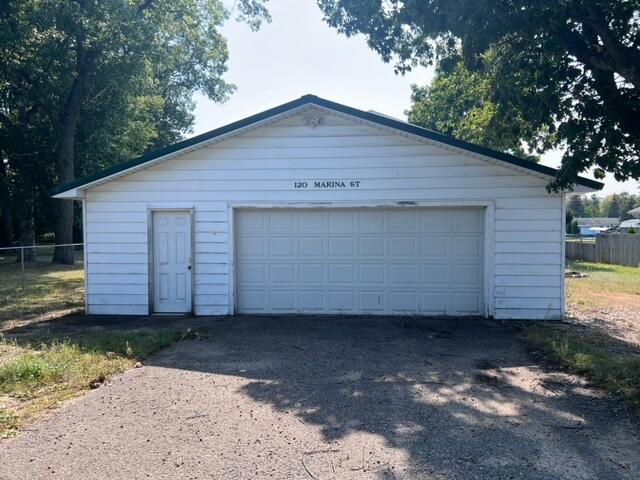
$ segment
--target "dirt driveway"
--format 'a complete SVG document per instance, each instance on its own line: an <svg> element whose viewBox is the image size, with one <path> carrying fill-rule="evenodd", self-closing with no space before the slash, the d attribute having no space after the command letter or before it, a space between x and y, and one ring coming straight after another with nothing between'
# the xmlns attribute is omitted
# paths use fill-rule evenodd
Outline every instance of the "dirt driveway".
<svg viewBox="0 0 640 480"><path fill-rule="evenodd" d="M482 321L308 318L232 318L212 320L202 331L208 338L180 342L152 359L146 366L129 372L62 409L13 439L0 443L0 479L60 478L65 479L319 479L640 479L640 427L617 401L607 399L574 377L543 369L525 353L509 325Z"/></svg>

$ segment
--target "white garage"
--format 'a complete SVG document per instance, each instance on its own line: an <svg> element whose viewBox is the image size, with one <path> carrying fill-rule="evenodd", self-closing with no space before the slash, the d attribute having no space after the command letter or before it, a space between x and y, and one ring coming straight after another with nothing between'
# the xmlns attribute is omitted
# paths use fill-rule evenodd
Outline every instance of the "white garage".
<svg viewBox="0 0 640 480"><path fill-rule="evenodd" d="M554 169L462 141L394 119L309 95L56 188L55 198L82 201L85 248L86 309L89 314L115 314L192 313L198 315L258 314L349 314L481 316L499 318L558 319L564 316L564 226L565 193L548 193L545 187L556 173ZM588 192L602 188L602 183L580 177L575 191Z"/></svg>
<svg viewBox="0 0 640 480"><path fill-rule="evenodd" d="M239 210L236 215L237 305L238 313L271 313L382 314L483 315L484 210L477 208L368 208L354 209L344 208L282 209Z"/></svg>

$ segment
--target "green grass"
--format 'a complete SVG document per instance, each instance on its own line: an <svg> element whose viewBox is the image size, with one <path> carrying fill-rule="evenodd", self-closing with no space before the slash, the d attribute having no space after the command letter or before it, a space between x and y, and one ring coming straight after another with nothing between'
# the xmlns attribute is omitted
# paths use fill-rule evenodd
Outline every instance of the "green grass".
<svg viewBox="0 0 640 480"><path fill-rule="evenodd" d="M79 310L83 308L84 302L84 279L81 262L71 266L55 265L51 264L48 258L32 262L28 262L25 266L25 289L21 289L20 270L20 264L12 257L0 257L0 326L13 321L24 321L43 314L53 314L57 311Z"/></svg>
<svg viewBox="0 0 640 480"><path fill-rule="evenodd" d="M44 414L49 408L90 388L92 383L100 384L110 377L133 367L136 362L181 338L182 334L177 331L126 331L82 335L70 338L31 339L18 342L2 340L5 348L0 351L11 351L12 355L4 361L0 358L0 401L0 429L0 438L13 435L24 424Z"/></svg>
<svg viewBox="0 0 640 480"><path fill-rule="evenodd" d="M551 323L537 323L523 328L523 337L530 346L542 354L548 360L561 366L571 372L582 375L606 390L627 400L640 413L640 349L602 333L581 329L574 326Z"/></svg>
<svg viewBox="0 0 640 480"><path fill-rule="evenodd" d="M578 261L568 261L566 269L573 271L578 271L587 274L589 278L579 281L583 283L597 284L598 288L618 293L627 293L640 295L640 268L626 266L584 262Z"/></svg>

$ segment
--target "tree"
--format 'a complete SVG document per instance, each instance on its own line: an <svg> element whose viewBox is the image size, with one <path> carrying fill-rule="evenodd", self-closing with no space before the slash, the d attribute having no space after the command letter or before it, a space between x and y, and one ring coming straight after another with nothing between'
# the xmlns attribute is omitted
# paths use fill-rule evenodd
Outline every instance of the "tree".
<svg viewBox="0 0 640 480"><path fill-rule="evenodd" d="M572 233L572 224L574 220L574 217L571 211L567 209L565 212L565 227L566 233Z"/></svg>
<svg viewBox="0 0 640 480"><path fill-rule="evenodd" d="M514 111L503 111L491 96L491 76L472 71L466 68L462 62L457 62L450 71L443 67L437 73L430 85L423 87L412 86L412 104L407 116L410 122L434 130L471 142L538 161L537 157L532 156L523 148L523 142L535 143L536 131L532 131L528 122Z"/></svg>
<svg viewBox="0 0 640 480"><path fill-rule="evenodd" d="M620 218L621 212L619 200L617 194L613 194L607 197L603 203L603 209L604 217L611 218Z"/></svg>
<svg viewBox="0 0 640 480"><path fill-rule="evenodd" d="M571 224L571 234L578 235L580 234L580 228L578 224L577 220L573 220Z"/></svg>
<svg viewBox="0 0 640 480"><path fill-rule="evenodd" d="M115 140L118 147L129 142L129 151L139 153L141 148L162 145L174 141L191 126L192 94L199 90L215 101L224 101L234 88L221 79L226 70L227 51L225 40L218 31L229 13L219 0L63 0L6 0L0 7L0 121L0 149L13 173L28 187L24 191L26 215L33 220L32 203L37 194L28 185L42 185L43 172L51 172L57 184L74 180L77 171L88 171L116 160L121 156L97 158L93 140L101 135L107 146L123 129L127 130L127 141ZM71 243L74 213L72 201L58 201L54 221L56 244ZM239 2L240 15L256 28L266 12L258 0L243 0ZM55 248L54 262L69 263L73 262L72 249ZM140 128L129 129L135 116L144 117ZM106 128L108 132L88 130L88 126ZM140 111L134 111L130 102L139 102ZM89 164L76 164L80 157ZM126 119L122 126L114 123Z"/></svg>
<svg viewBox="0 0 640 480"><path fill-rule="evenodd" d="M599 198L597 194L593 194L584 200L585 206L585 216L591 218L602 217L600 197Z"/></svg>
<svg viewBox="0 0 640 480"><path fill-rule="evenodd" d="M640 179L640 123L636 120L640 114L640 27L638 2L625 0L586 0L535 2L520 0L505 2L488 2L473 0L434 0L427 2L396 0L318 0L327 22L347 35L365 34L369 45L387 61L395 61L397 71L404 72L419 64L444 64L460 56L466 67L482 74L489 71L492 79L491 96L498 108L517 111L535 127L542 126L538 151L556 147L565 149L560 172L549 188L556 191L572 187L578 174L594 166L596 177L603 178L608 171L618 180Z"/></svg>
<svg viewBox="0 0 640 480"><path fill-rule="evenodd" d="M582 196L578 195L571 196L571 197L567 206L567 211L572 213L573 216L577 218L581 218L585 217L585 206L583 202Z"/></svg>
<svg viewBox="0 0 640 480"><path fill-rule="evenodd" d="M622 221L634 218L627 212L635 208L638 204L639 199L636 195L630 194L627 192L623 192L618 195L620 207L620 220Z"/></svg>

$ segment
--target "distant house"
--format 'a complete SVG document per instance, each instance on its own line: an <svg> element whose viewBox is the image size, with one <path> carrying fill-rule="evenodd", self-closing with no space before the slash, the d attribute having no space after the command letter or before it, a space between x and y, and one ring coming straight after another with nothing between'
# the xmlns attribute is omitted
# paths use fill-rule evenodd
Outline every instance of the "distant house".
<svg viewBox="0 0 640 480"><path fill-rule="evenodd" d="M633 209L628 211L627 213L633 216L634 218L639 219L640 219L640 207L637 207Z"/></svg>
<svg viewBox="0 0 640 480"><path fill-rule="evenodd" d="M604 228L618 227L620 224L620 220L617 218L575 218L580 230L580 235L585 236L595 236L599 230L599 229Z"/></svg>
<svg viewBox="0 0 640 480"><path fill-rule="evenodd" d="M640 206L626 212L635 218L621 222L619 227L621 232L626 233L632 228L635 232L640 231Z"/></svg>
<svg viewBox="0 0 640 480"><path fill-rule="evenodd" d="M626 220L622 222L621 222L619 227L621 232L626 233L628 233L631 228L633 228L636 232L640 230L640 218L633 218L635 219Z"/></svg>

